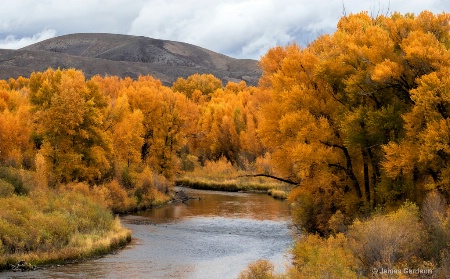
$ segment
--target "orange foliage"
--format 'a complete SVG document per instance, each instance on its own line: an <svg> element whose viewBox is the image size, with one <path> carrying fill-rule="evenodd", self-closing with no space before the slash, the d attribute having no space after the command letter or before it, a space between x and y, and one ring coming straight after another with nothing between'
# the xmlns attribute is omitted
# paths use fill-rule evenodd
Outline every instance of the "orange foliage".
<svg viewBox="0 0 450 279"><path fill-rule="evenodd" d="M39 169L40 184L78 181L99 184L117 180L130 192L139 190L139 179L147 169L172 181L183 165L186 170L224 157L237 168L273 173L300 183L300 189L292 190L291 201L322 208L313 219L302 220L326 234L328 220L338 210L351 216L368 213L376 204L394 202L406 198L419 202L425 191L436 188L450 197L449 138L450 89L449 15L423 12L418 15L397 13L372 17L365 12L341 17L335 33L322 36L303 49L295 44L271 49L259 62L263 71L258 87L250 87L243 83L230 82L224 88L220 80L209 74L196 74L186 78L179 78L170 88L148 75L137 79L96 76L87 81L82 72L74 70L50 70L34 73L29 77L0 82L0 163ZM46 162L32 158L38 152Z"/></svg>

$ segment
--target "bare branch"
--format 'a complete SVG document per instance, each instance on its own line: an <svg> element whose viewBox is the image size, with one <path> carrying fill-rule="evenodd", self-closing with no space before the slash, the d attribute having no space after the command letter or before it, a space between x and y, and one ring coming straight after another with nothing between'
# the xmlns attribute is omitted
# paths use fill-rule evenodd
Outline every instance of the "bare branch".
<svg viewBox="0 0 450 279"><path fill-rule="evenodd" d="M301 182L297 182L287 179L281 178L274 176L266 174L246 174L248 175L243 175L237 176L237 178L244 177L265 177L273 179L287 183L293 185L297 185L297 187L300 183Z"/></svg>

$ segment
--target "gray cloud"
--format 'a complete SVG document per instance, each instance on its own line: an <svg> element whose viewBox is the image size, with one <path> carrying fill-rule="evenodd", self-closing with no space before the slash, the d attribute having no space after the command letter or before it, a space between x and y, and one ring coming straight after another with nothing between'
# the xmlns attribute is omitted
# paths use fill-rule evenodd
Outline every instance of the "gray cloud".
<svg viewBox="0 0 450 279"><path fill-rule="evenodd" d="M309 41L310 33L319 32L323 30L329 31L340 15L340 2L336 2L338 9L323 9L326 3L307 6L304 1L286 0L253 0L241 1L219 0L213 1L193 0L187 1L186 5L180 6L177 0L165 1L166 9L158 11L159 1L149 1L134 21L129 32L131 34L144 34L151 37L176 40L195 44L237 57L256 57L265 53L268 48L277 45L284 45L299 40ZM316 17L322 11L323 17Z"/></svg>
<svg viewBox="0 0 450 279"><path fill-rule="evenodd" d="M27 37L17 38L13 35L9 35L5 38L0 40L0 49L18 49L34 43L42 41L56 36L56 31L52 29L46 29L30 37Z"/></svg>
<svg viewBox="0 0 450 279"><path fill-rule="evenodd" d="M132 22L138 15L143 6L147 2L144 0L113 0L109 1L103 0L43 0L39 1L29 0L13 0L8 1L0 1L0 35L2 39L6 38L10 34L17 38L26 37L30 37L45 30L54 29L58 35L62 35L71 33L92 32L97 32L118 33L125 34L129 29Z"/></svg>
<svg viewBox="0 0 450 279"><path fill-rule="evenodd" d="M397 11L402 13L411 12L418 14L423 10L429 10L436 13L449 10L445 4L446 0L411 0L407 1L371 0L354 1L350 0L317 0L313 1L299 0L148 0L67 0L63 1L55 0L36 1L32 0L0 1L0 47L20 47L51 36L85 32L100 32L139 35L162 39L187 42L235 57L257 59L271 47L278 45L284 45L295 42L303 46L312 41L320 34L333 32L338 20L342 15L344 6L347 14L359 12L365 10L375 14Z"/></svg>

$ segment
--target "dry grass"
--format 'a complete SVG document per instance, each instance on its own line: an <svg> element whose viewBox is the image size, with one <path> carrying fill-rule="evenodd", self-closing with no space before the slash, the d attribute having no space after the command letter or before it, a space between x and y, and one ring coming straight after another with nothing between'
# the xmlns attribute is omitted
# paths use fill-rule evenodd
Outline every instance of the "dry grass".
<svg viewBox="0 0 450 279"><path fill-rule="evenodd" d="M268 194L277 199L283 199L281 200L287 199L287 193L285 191L281 190L274 189L270 189L268 192Z"/></svg>
<svg viewBox="0 0 450 279"><path fill-rule="evenodd" d="M266 192L274 187L279 186L272 183L270 185L269 183L265 184L261 183L262 184L247 182L242 182L237 179L232 179L224 181L219 181L197 178L192 179L188 177L184 177L176 180L176 184L186 187L197 189L208 190L227 191L231 192L246 191L259 191Z"/></svg>
<svg viewBox="0 0 450 279"><path fill-rule="evenodd" d="M24 260L33 265L39 265L52 264L56 263L61 264L68 262L84 259L108 253L115 249L122 247L131 241L131 232L120 225L119 219L116 219L114 227L111 231L105 233L93 234L76 234L71 237L67 246L62 248L41 251L6 253L0 255L0 269L4 269L8 267L8 264L17 264L19 261Z"/></svg>
<svg viewBox="0 0 450 279"><path fill-rule="evenodd" d="M81 183L67 185L60 189L41 189L31 192L26 196L20 196L14 195L0 198L0 269L5 269L10 264L14 264L23 259L33 265L79 259L86 257L105 253L116 247L123 245L130 240L131 235L129 231L121 227L119 220L114 218L102 197L98 192Z"/></svg>

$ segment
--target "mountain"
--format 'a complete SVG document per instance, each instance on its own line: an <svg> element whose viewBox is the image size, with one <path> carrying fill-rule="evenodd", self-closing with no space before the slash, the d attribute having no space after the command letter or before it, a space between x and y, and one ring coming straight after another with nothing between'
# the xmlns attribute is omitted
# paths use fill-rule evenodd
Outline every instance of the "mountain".
<svg viewBox="0 0 450 279"><path fill-rule="evenodd" d="M246 59L236 59L193 45L185 43L137 36L97 33L71 34L53 38L16 50L8 50L0 49L0 79L16 78L21 75L28 76L34 71L44 71L48 68L74 68L82 70L88 79L97 74L104 76L109 75L136 78L140 75L151 75L159 79L166 85L170 85L179 77L185 77L197 73L210 73L221 79L225 83L229 81L237 82L244 80L250 85L256 85L261 75L261 71L256 60Z"/></svg>

